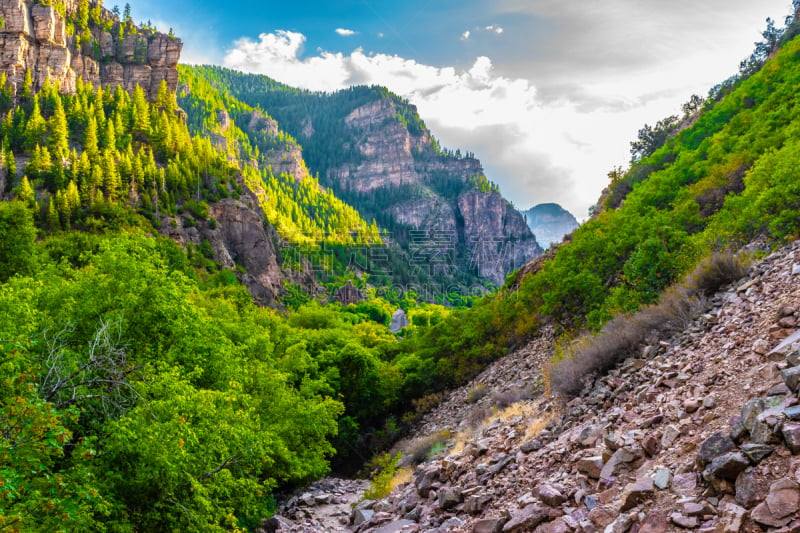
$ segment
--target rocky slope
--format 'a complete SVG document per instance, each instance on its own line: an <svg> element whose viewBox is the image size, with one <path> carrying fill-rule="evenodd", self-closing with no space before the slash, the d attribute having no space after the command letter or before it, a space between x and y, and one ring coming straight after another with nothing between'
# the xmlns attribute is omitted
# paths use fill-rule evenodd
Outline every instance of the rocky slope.
<svg viewBox="0 0 800 533"><path fill-rule="evenodd" d="M536 393L541 387L540 363L550 357L553 343L543 338L491 366L472 384L454 393L419 426L420 435L450 429L449 449L415 468L412 480L379 502L363 502L354 509L351 532L561 532L651 533L686 531L725 533L800 532L800 408L797 395L800 388L800 240L752 266L747 277L709 299L706 310L679 335L654 340L637 358L629 359L608 375L588 384L581 396L566 403L541 395L501 408L486 409L513 388ZM478 385L494 392L473 403ZM285 525L283 530L312 531L306 527Z"/></svg>
<svg viewBox="0 0 800 533"><path fill-rule="evenodd" d="M105 26L90 23L89 30L91 35L80 45L75 34L69 34L67 20L54 5L46 5L30 0L0 0L0 15L4 21L0 34L0 72L6 73L17 94L21 91L26 72L30 70L34 91L42 87L48 77L54 82L58 81L63 91L73 91L78 79L108 88L121 86L130 92L139 84L151 99L155 98L161 81L165 81L172 92L177 88L178 74L176 69L182 47L181 40L160 33L141 30L126 33L121 39L117 39L119 23L113 21L113 15L105 9L101 11ZM78 0L65 0L66 17L74 17L78 4Z"/></svg>
<svg viewBox="0 0 800 533"><path fill-rule="evenodd" d="M573 215L558 204L550 203L536 205L528 210L522 212L528 225L539 243L545 247L550 247L550 245L560 243L566 235L578 228L579 224Z"/></svg>
<svg viewBox="0 0 800 533"><path fill-rule="evenodd" d="M327 180L334 190L347 194L357 208L363 209L371 196L382 195L388 198L383 209L389 220L428 235L440 234L451 236L456 263L462 268L476 268L479 276L496 284L502 284L506 274L540 254L542 250L523 218L499 192L478 186L485 177L481 164L477 159L442 156L433 153L431 134L424 126L416 133L399 118L399 110L394 99L385 97L356 108L345 119L346 126L356 142L356 147L361 156L360 161L346 164L327 170ZM407 191L393 196L394 191Z"/></svg>

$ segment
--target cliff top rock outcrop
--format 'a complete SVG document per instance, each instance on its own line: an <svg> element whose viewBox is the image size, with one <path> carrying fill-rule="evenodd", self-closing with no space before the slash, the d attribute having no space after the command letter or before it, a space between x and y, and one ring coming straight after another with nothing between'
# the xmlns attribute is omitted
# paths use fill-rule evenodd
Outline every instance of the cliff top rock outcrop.
<svg viewBox="0 0 800 533"><path fill-rule="evenodd" d="M0 0L0 15L6 23L0 29L0 72L5 73L16 95L22 90L26 72L30 72L34 91L42 87L48 78L58 83L62 91L73 92L79 78L94 85L112 89L119 86L130 92L139 84L151 100L155 98L160 84L164 80L172 91L176 91L178 79L177 67L182 47L181 41L174 37L118 22L112 13L91 2L95 12L86 29L76 29L77 0L62 1L63 9L54 4L46 5L30 0Z"/></svg>

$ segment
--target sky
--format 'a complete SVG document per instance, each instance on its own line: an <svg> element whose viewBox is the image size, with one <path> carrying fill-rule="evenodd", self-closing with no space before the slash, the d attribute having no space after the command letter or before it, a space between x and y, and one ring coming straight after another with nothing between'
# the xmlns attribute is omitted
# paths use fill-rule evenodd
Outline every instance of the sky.
<svg viewBox="0 0 800 533"><path fill-rule="evenodd" d="M770 17L781 24L791 9L791 0L465 0L301 0L277 2L273 0L130 0L135 20L149 20L165 32L171 27L184 42L183 63L222 65L239 70L265 74L289 85L328 92L356 84L380 84L411 101L442 146L476 153L488 176L517 207L524 210L538 203L557 202L583 220L608 182L607 172L630 161L629 144L643 125L680 112L680 106L693 94L705 96L710 88L737 72L739 61L749 55Z"/></svg>

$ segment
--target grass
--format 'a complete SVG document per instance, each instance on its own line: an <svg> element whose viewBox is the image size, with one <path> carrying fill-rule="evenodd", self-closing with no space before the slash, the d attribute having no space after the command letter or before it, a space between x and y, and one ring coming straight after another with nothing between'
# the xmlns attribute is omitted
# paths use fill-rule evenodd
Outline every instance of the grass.
<svg viewBox="0 0 800 533"><path fill-rule="evenodd" d="M433 456L444 450L451 435L450 430L444 430L403 443L398 446L402 451L403 457L402 466L415 466L421 464Z"/></svg>
<svg viewBox="0 0 800 533"><path fill-rule="evenodd" d="M552 361L547 369L550 386L553 391L568 397L576 396L582 389L586 381L596 375L605 373L627 358L636 354L640 348L650 340L685 329L706 304L706 298L723 286L739 279L746 274L747 266L740 257L729 252L713 254L701 261L690 274L666 290L657 304L645 306L633 315L618 315L608 322L598 334L588 334L581 337L569 348L562 358Z"/></svg>
<svg viewBox="0 0 800 533"><path fill-rule="evenodd" d="M477 402L484 397L489 393L489 389L486 385L482 383L478 383L471 389L467 395L466 403L473 404Z"/></svg>

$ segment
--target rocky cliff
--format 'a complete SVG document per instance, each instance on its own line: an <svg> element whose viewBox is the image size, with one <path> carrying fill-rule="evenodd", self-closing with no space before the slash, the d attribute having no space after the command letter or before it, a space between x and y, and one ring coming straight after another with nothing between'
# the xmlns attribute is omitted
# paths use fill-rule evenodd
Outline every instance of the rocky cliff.
<svg viewBox="0 0 800 533"><path fill-rule="evenodd" d="M375 197L380 196L384 224L391 226L393 222L408 227L429 237L449 238L453 246L454 263L457 268L474 269L480 277L496 284L502 284L506 274L540 254L542 250L523 218L487 181L480 162L473 158L460 158L435 152L430 132L424 127L412 128L402 117L395 98L385 97L355 108L344 120L360 156L359 161L346 163L328 170L327 179L330 186L345 196L358 208L369 212ZM416 115L415 109L411 106L410 115Z"/></svg>
<svg viewBox="0 0 800 533"><path fill-rule="evenodd" d="M537 240L542 246L547 247L551 245L560 243L566 235L578 228L579 224L573 215L559 205L554 203L546 203L537 205L522 213L535 236Z"/></svg>
<svg viewBox="0 0 800 533"><path fill-rule="evenodd" d="M237 270L240 279L247 287L256 302L262 305L275 305L285 275L281 270L277 262L277 248L279 240L274 228L265 225L256 196L248 191L240 200L224 199L209 206L209 219L204 221L195 221L189 214L184 217L164 218L159 231L186 249L190 245L196 250L201 250L204 243L207 243L213 260L228 269Z"/></svg>
<svg viewBox="0 0 800 533"><path fill-rule="evenodd" d="M119 86L131 92L139 84L153 100L161 82L165 81L172 92L177 88L178 74L176 69L182 47L179 39L156 32L124 26L120 32L120 24L109 11L100 8L100 25L94 20L86 30L74 30L78 0L62 1L63 11L57 7L58 1L47 5L31 0L0 0L0 15L5 22L0 31L0 72L5 72L17 95L22 88L26 73L30 71L34 90L40 89L48 78L58 83L64 92L74 91L78 79L108 88Z"/></svg>

